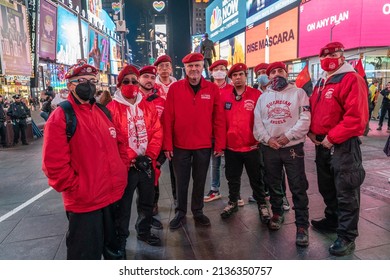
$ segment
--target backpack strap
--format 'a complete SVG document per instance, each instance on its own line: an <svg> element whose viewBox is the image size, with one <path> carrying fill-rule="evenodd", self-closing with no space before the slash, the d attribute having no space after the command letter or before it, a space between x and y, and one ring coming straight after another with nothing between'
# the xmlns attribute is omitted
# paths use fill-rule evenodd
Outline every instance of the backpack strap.
<svg viewBox="0 0 390 280"><path fill-rule="evenodd" d="M153 89L153 94L147 97L149 98L145 99L149 102L150 102L159 97L158 93L157 95L158 90L157 89Z"/></svg>
<svg viewBox="0 0 390 280"><path fill-rule="evenodd" d="M63 110L65 115L66 125L66 130L67 142L69 142L74 134L76 130L77 123L77 119L73 108L70 102L66 100L58 104Z"/></svg>
<svg viewBox="0 0 390 280"><path fill-rule="evenodd" d="M102 110L110 121L112 121L112 117L110 112L105 106L101 104L96 102L96 104L95 102L96 106Z"/></svg>

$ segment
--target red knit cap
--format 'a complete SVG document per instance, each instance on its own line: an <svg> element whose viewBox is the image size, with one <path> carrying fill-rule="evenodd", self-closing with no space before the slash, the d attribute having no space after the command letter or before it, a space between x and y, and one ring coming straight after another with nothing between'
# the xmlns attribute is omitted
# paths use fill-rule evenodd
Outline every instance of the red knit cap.
<svg viewBox="0 0 390 280"><path fill-rule="evenodd" d="M80 60L78 63L71 66L65 76L65 79L69 79L76 76L87 75L91 75L96 77L98 73L98 71L94 66L87 64L88 63L84 60Z"/></svg>
<svg viewBox="0 0 390 280"><path fill-rule="evenodd" d="M202 54L198 53L191 53L187 55L182 59L182 63L189 63L198 61L202 61L204 60L204 56Z"/></svg>
<svg viewBox="0 0 390 280"><path fill-rule="evenodd" d="M254 69L255 74L257 74L258 71L262 70L266 70L269 65L268 63L261 63L257 65Z"/></svg>
<svg viewBox="0 0 390 280"><path fill-rule="evenodd" d="M325 56L332 53L340 51L344 52L344 47L342 43L338 42L333 42L329 43L322 48L321 48L320 52L320 56L324 55Z"/></svg>
<svg viewBox="0 0 390 280"><path fill-rule="evenodd" d="M139 76L143 75L144 74L150 74L155 75L157 74L157 70L155 66L147 65L149 66L146 66L142 67L139 71Z"/></svg>
<svg viewBox="0 0 390 280"><path fill-rule="evenodd" d="M266 73L269 77L271 71L277 68L281 68L285 70L287 73L287 70L286 65L282 62L274 62L270 64L269 65L267 68Z"/></svg>
<svg viewBox="0 0 390 280"><path fill-rule="evenodd" d="M228 65L228 61L226 60L218 60L211 64L210 68L209 66L209 71L211 71L216 67L222 65L226 67L226 69Z"/></svg>
<svg viewBox="0 0 390 280"><path fill-rule="evenodd" d="M163 55L159 57L158 58L155 62L154 65L155 66L157 67L160 63L164 62L168 62L172 63L171 57L167 55Z"/></svg>
<svg viewBox="0 0 390 280"><path fill-rule="evenodd" d="M227 74L230 79L232 75L232 74L236 72L242 71L246 72L247 70L247 66L243 63L237 63L233 65L230 69Z"/></svg>
<svg viewBox="0 0 390 280"><path fill-rule="evenodd" d="M138 78L140 74L138 70L135 66L131 65L127 65L121 70L118 76L118 80L117 87L120 87L125 76L130 75L128 74L133 74L137 76Z"/></svg>

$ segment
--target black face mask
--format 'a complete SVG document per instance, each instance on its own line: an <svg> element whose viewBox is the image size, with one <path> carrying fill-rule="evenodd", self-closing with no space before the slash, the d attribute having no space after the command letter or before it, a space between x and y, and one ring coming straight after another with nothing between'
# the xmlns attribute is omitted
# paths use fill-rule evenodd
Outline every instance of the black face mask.
<svg viewBox="0 0 390 280"><path fill-rule="evenodd" d="M76 86L75 91L79 98L85 101L87 101L93 98L96 91L96 85L93 84L89 82L85 83L81 83Z"/></svg>

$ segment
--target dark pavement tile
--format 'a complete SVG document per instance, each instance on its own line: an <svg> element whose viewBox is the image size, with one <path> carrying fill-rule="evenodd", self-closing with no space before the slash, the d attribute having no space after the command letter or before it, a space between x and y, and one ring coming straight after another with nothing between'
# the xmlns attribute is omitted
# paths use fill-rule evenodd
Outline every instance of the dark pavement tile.
<svg viewBox="0 0 390 280"><path fill-rule="evenodd" d="M4 240L10 233L14 229L18 222L17 220L7 220L0 223L0 245ZM1 216L1 212L0 214Z"/></svg>
<svg viewBox="0 0 390 280"><path fill-rule="evenodd" d="M363 250L356 251L354 254L360 259L367 260L389 260L390 244L385 245L367 249Z"/></svg>

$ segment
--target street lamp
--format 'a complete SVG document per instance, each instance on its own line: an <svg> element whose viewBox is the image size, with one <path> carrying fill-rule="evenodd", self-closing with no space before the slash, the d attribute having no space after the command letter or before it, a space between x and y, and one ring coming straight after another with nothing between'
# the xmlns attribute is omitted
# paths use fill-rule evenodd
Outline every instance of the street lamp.
<svg viewBox="0 0 390 280"><path fill-rule="evenodd" d="M146 42L150 44L150 48L151 58L154 59L153 50L153 42L155 42L155 40L139 39L134 40L137 42Z"/></svg>
<svg viewBox="0 0 390 280"><path fill-rule="evenodd" d="M337 21L334 25L331 26L330 33L330 42L332 42L333 28L339 24L340 22L341 21Z"/></svg>

